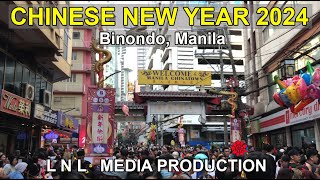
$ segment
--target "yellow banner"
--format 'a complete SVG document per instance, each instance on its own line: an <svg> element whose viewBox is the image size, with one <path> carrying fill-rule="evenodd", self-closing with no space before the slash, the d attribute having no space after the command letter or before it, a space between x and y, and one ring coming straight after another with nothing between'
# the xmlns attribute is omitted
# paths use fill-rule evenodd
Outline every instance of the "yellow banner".
<svg viewBox="0 0 320 180"><path fill-rule="evenodd" d="M139 70L138 73L138 81L139 85L147 85L145 84L152 85L201 85L210 86L211 84L211 72L209 71L192 71L170 70Z"/></svg>

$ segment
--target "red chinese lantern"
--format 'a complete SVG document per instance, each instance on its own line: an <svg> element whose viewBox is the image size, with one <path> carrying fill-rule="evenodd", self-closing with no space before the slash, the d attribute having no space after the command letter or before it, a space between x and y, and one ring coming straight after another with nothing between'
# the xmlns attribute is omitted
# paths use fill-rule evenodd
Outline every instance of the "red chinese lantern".
<svg viewBox="0 0 320 180"><path fill-rule="evenodd" d="M122 108L123 113L127 116L129 116L129 107L127 105L123 105Z"/></svg>

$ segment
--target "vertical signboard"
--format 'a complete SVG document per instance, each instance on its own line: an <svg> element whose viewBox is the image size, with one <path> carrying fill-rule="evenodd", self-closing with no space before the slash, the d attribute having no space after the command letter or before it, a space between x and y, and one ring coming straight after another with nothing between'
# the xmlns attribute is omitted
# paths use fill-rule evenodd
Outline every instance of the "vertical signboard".
<svg viewBox="0 0 320 180"><path fill-rule="evenodd" d="M86 144L85 148L87 153L91 156L111 156L113 152L114 133L114 123L115 101L115 89L108 89L88 88L88 114L86 134L87 134L86 139Z"/></svg>
<svg viewBox="0 0 320 180"><path fill-rule="evenodd" d="M231 118L230 129L230 143L233 143L239 140L240 142L241 140L241 120L235 118Z"/></svg>

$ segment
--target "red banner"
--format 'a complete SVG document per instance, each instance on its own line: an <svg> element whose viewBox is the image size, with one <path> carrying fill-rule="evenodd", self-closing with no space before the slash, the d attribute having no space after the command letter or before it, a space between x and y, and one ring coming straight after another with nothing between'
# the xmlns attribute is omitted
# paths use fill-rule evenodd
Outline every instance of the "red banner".
<svg viewBox="0 0 320 180"><path fill-rule="evenodd" d="M233 143L239 140L240 142L241 140L241 119L231 118L230 127L230 143Z"/></svg>
<svg viewBox="0 0 320 180"><path fill-rule="evenodd" d="M82 122L79 128L79 133L78 144L79 148L83 148L85 147L86 137L86 120Z"/></svg>
<svg viewBox="0 0 320 180"><path fill-rule="evenodd" d="M89 88L88 91L88 117L86 125L87 125L86 132L86 147L85 145L86 153L90 156L112 156L113 151L114 135L114 124L115 102L115 89L110 89L112 88L107 89Z"/></svg>
<svg viewBox="0 0 320 180"><path fill-rule="evenodd" d="M31 101L27 99L21 97L9 92L2 90L2 94L0 111L10 114L18 116L25 118L30 119L31 109Z"/></svg>

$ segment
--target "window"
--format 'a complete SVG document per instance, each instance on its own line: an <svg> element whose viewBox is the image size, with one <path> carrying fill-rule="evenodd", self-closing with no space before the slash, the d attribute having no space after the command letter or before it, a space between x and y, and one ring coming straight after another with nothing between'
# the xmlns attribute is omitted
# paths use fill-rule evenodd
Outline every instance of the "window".
<svg viewBox="0 0 320 180"><path fill-rule="evenodd" d="M77 52L72 52L72 60L77 60Z"/></svg>
<svg viewBox="0 0 320 180"><path fill-rule="evenodd" d="M252 38L253 48L252 50L254 53L255 56L257 52L256 51L256 35L254 31L253 33L253 40Z"/></svg>
<svg viewBox="0 0 320 180"><path fill-rule="evenodd" d="M2 85L3 81L4 68L5 64L5 55L4 54L0 52L0 83L1 81L0 85L0 89L4 88L3 87L3 83Z"/></svg>
<svg viewBox="0 0 320 180"><path fill-rule="evenodd" d="M14 90L14 80L15 64L15 60L9 57L8 56L6 60L5 77L5 90L9 91L10 92L15 93Z"/></svg>
<svg viewBox="0 0 320 180"><path fill-rule="evenodd" d="M242 31L236 30L229 30L230 35L241 36L242 35Z"/></svg>
<svg viewBox="0 0 320 180"><path fill-rule="evenodd" d="M64 45L63 56L66 61L67 61L68 55L68 42L69 38L68 33L68 29L67 27L64 31Z"/></svg>
<svg viewBox="0 0 320 180"><path fill-rule="evenodd" d="M25 83L29 83L30 73L29 69L28 69L25 67L24 66L23 73L23 75L22 79L23 77L22 82ZM34 85L33 83L32 85Z"/></svg>
<svg viewBox="0 0 320 180"><path fill-rule="evenodd" d="M231 49L234 50L242 50L242 45L231 45Z"/></svg>
<svg viewBox="0 0 320 180"><path fill-rule="evenodd" d="M21 64L17 62L16 64L15 75L15 94L19 95L20 97L21 95L21 89L22 77L23 73L22 71L23 69L22 64Z"/></svg>
<svg viewBox="0 0 320 180"><path fill-rule="evenodd" d="M266 26L268 27L264 28L262 34L263 32L263 39L265 43L269 38L271 36L272 36L275 30L273 26Z"/></svg>
<svg viewBox="0 0 320 180"><path fill-rule="evenodd" d="M52 92L52 84L49 82L47 82L47 90L50 92Z"/></svg>
<svg viewBox="0 0 320 180"><path fill-rule="evenodd" d="M47 81L43 78L42 77L41 84L41 89L47 89Z"/></svg>
<svg viewBox="0 0 320 180"><path fill-rule="evenodd" d="M30 75L29 84L33 85L34 87L36 83L36 76L34 72L30 71Z"/></svg>
<svg viewBox="0 0 320 180"><path fill-rule="evenodd" d="M80 32L73 32L73 39L80 39Z"/></svg>
<svg viewBox="0 0 320 180"><path fill-rule="evenodd" d="M72 73L70 78L62 81L63 82L76 82L76 74Z"/></svg>
<svg viewBox="0 0 320 180"><path fill-rule="evenodd" d="M36 78L35 93L35 102L37 102L38 103L40 99L40 95L41 83L42 78L41 77L39 74L36 74Z"/></svg>

